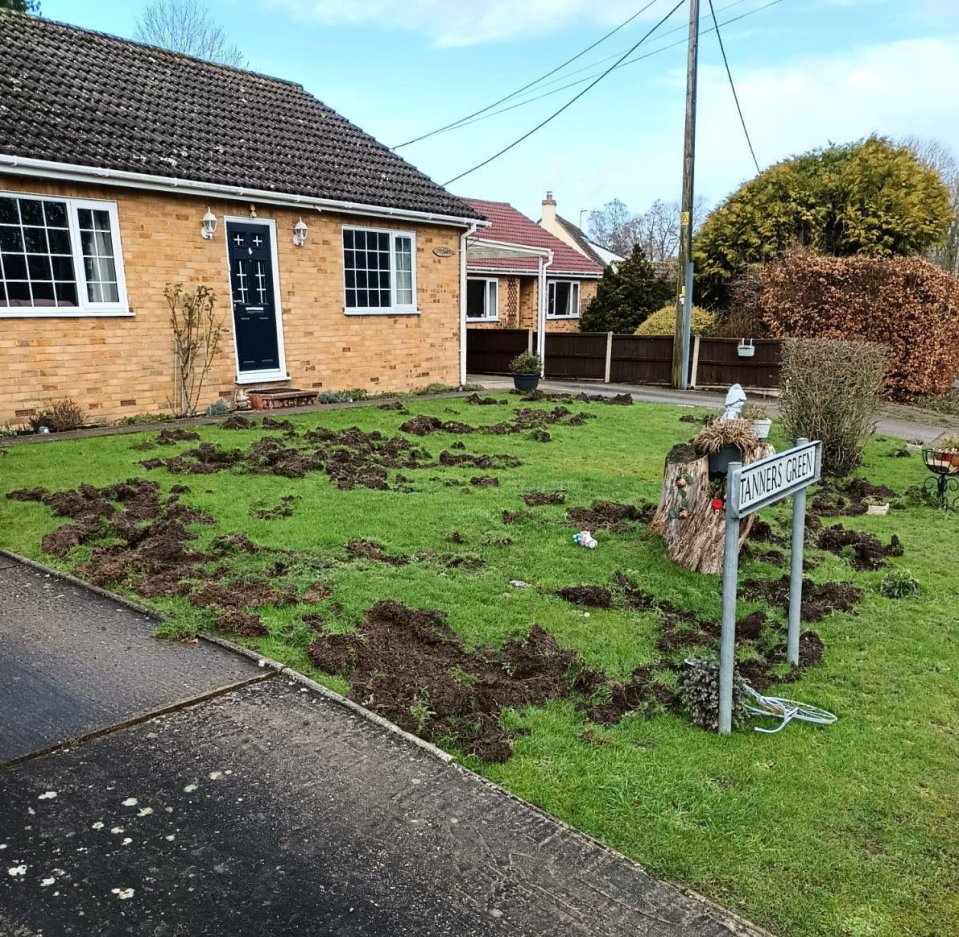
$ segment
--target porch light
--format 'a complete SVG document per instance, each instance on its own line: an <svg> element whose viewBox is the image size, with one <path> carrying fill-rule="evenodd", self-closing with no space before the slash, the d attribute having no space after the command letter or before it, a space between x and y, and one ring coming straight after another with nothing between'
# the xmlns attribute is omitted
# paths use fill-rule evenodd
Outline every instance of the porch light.
<svg viewBox="0 0 959 937"><path fill-rule="evenodd" d="M204 240L211 240L214 236L217 225L217 220L209 208L202 219L201 235Z"/></svg>
<svg viewBox="0 0 959 937"><path fill-rule="evenodd" d="M308 231L308 227L301 217L294 227L293 240L293 244L298 247L302 246L306 242Z"/></svg>

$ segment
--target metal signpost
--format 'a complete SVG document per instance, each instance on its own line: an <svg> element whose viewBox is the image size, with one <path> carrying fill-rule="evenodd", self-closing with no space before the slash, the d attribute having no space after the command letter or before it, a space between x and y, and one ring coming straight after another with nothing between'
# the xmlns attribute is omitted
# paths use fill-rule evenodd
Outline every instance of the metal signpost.
<svg viewBox="0 0 959 937"><path fill-rule="evenodd" d="M729 466L727 479L726 517L724 551L719 696L719 732L730 733L732 726L732 712L740 521L759 509L793 496L790 587L787 647L787 662L798 665L805 520L806 488L821 477L821 442L801 438L793 448L749 464L734 463Z"/></svg>

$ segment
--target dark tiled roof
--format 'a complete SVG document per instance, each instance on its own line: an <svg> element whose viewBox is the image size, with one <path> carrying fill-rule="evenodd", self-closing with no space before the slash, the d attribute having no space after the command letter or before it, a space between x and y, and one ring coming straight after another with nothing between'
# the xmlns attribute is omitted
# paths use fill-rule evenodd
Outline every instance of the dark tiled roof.
<svg viewBox="0 0 959 937"><path fill-rule="evenodd" d="M296 84L22 14L0 11L0 153L101 168L469 218L477 217L476 212Z"/></svg>
<svg viewBox="0 0 959 937"><path fill-rule="evenodd" d="M491 226L478 231L476 238L497 241L531 247L552 249L554 257L553 263L547 270L548 275L562 273L588 277L597 277L603 274L603 265L590 260L531 220L507 203L473 199L464 200L491 222ZM515 270L519 272L535 274L538 269L538 261L535 257L469 261L470 268L489 268Z"/></svg>
<svg viewBox="0 0 959 937"><path fill-rule="evenodd" d="M557 215L556 220L577 244L585 255L605 268L606 262L595 250L592 243L581 229L573 223L562 217Z"/></svg>

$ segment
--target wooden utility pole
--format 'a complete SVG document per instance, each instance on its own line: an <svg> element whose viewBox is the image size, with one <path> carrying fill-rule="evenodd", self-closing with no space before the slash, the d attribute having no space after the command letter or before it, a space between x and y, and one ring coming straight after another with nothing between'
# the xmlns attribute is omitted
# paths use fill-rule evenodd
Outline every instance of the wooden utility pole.
<svg viewBox="0 0 959 937"><path fill-rule="evenodd" d="M689 27L683 175L676 310L673 350L672 381L674 387L686 390L688 381L690 339L692 313L693 275L692 251L696 107L699 23L699 0L690 0L690 18Z"/></svg>

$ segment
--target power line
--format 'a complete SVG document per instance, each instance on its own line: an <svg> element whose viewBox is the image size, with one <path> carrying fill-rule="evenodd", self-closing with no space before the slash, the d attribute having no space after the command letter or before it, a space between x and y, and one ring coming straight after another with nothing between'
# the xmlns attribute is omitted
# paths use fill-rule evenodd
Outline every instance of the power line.
<svg viewBox="0 0 959 937"><path fill-rule="evenodd" d="M728 79L742 127L757 174L761 171L744 117L728 61L712 0L708 0L710 11Z"/></svg>
<svg viewBox="0 0 959 937"><path fill-rule="evenodd" d="M560 71L598 46L631 23L659 0L650 0L644 6L621 23L587 47L569 59L515 91L477 111L465 117L432 131L426 133L395 146L394 150L416 143L440 133L454 128L458 125L490 110L531 88Z"/></svg>
<svg viewBox="0 0 959 937"><path fill-rule="evenodd" d="M523 135L485 160L443 183L444 188L487 165L527 139L562 113L599 83L619 65L676 12L676 11L686 0L679 0L668 13L655 24L643 37L621 56L619 60L607 69L586 87L549 116Z"/></svg>
<svg viewBox="0 0 959 937"><path fill-rule="evenodd" d="M589 81L594 76L586 76L553 89L527 98L503 108L481 114L471 119L465 118L451 126L449 130L456 130L519 108ZM686 45L688 41L684 38L622 62L614 67L618 69L644 60L673 48ZM765 10L784 1L782 0L770 0L766 4L724 21L720 26L726 26ZM737 2L720 9L720 13L746 1L737 0ZM674 28L663 32L662 37L678 30ZM715 32L715 29L706 29L703 33ZM586 66L591 67L599 62ZM598 61L608 61L608 58ZM684 25L679 29L686 29Z"/></svg>

